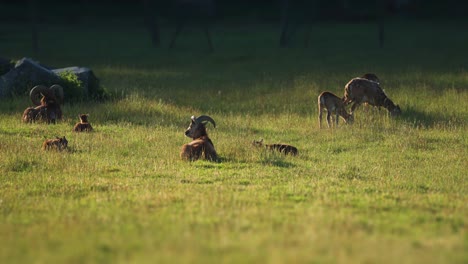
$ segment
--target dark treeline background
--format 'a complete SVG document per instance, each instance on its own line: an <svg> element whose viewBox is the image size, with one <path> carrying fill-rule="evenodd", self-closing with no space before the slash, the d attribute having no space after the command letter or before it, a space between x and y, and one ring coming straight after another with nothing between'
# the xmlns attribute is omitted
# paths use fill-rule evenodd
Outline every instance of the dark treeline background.
<svg viewBox="0 0 468 264"><path fill-rule="evenodd" d="M31 6L37 7L39 22L50 22L58 20L64 20L70 22L76 22L84 18L92 18L132 16L142 16L142 13L149 12L153 13L160 19L169 19L175 16L187 15L188 10L179 5L210 6L201 8L205 16L218 19L228 19L238 22L255 20L271 22L280 21L285 11L296 19L313 20L362 21L376 18L383 8L386 15L396 15L427 19L434 18L459 18L468 17L468 1L458 0L0 0L0 21L22 21L29 18Z"/></svg>
<svg viewBox="0 0 468 264"><path fill-rule="evenodd" d="M165 25L175 28L174 32L169 39L169 47L174 48L180 32L186 27L195 25L202 28L207 41L208 48L212 51L214 47L210 33L213 26L231 23L236 24L270 23L278 26L278 45L285 48L290 45L292 39L298 28L306 28L310 25L323 21L354 23L364 22L375 23L378 29L376 36L380 47L384 46L386 35L386 21L394 17L438 21L455 19L459 23L465 24L468 17L468 1L458 0L0 0L0 23L23 23L29 25L33 50L36 55L40 48L39 28L47 24L63 24L98 25L103 23L122 24L135 24L147 28L153 45L158 48L161 44L161 30ZM309 45L309 31L305 37L305 47ZM7 33L0 31L0 38Z"/></svg>

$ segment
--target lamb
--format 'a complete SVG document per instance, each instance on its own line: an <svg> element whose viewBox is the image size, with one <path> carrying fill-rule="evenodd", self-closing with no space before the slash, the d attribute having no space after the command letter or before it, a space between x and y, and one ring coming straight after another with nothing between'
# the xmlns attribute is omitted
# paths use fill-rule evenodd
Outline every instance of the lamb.
<svg viewBox="0 0 468 264"><path fill-rule="evenodd" d="M332 119L332 113L336 114L335 120L337 128L340 115L346 123L352 123L354 119L352 115L347 112L343 100L334 94L330 92L322 92L318 97L318 101L319 123L319 128L322 128L322 115L324 110L327 110L327 121L329 129L332 125L331 117Z"/></svg>
<svg viewBox="0 0 468 264"><path fill-rule="evenodd" d="M191 142L183 145L179 156L183 159L193 161L197 160L203 156L206 160L213 161L218 161L218 156L215 149L214 145L211 140L208 136L205 125L207 122L211 122L215 128L216 126L215 121L211 117L206 115L203 115L198 117L192 116L190 125L185 132L185 135L193 139Z"/></svg>
<svg viewBox="0 0 468 264"><path fill-rule="evenodd" d="M258 147L264 147L269 150L276 151L277 151L286 155L290 154L290 155L294 156L298 155L298 150L296 147L286 144L265 144L263 143L263 139L259 140L260 141L254 140L252 143L253 146Z"/></svg>
<svg viewBox="0 0 468 264"><path fill-rule="evenodd" d="M42 147L43 150L47 150L54 149L60 151L67 149L68 145L68 140L67 140L64 135L62 138L57 137L54 139L48 139L43 142Z"/></svg>
<svg viewBox="0 0 468 264"><path fill-rule="evenodd" d="M37 106L35 107L29 107L23 112L22 119L23 122L30 123L37 121L44 121L48 123L56 123L56 120L62 118L62 111L60 105L63 100L64 95L63 92L63 88L59 85L53 85L49 88L43 85L38 85L31 89L30 94L31 101Z"/></svg>
<svg viewBox="0 0 468 264"><path fill-rule="evenodd" d="M91 125L88 121L88 114L79 114L80 122L76 123L73 129L73 132L91 132L93 129Z"/></svg>
<svg viewBox="0 0 468 264"><path fill-rule="evenodd" d="M389 99L383 90L380 86L378 82L373 81L363 78L357 78L353 79L346 84L344 94L343 100L345 105L353 103L351 110L351 114L353 114L355 110L360 104L364 103L368 103L369 105L376 106L380 107L381 106L385 108L390 112L391 116L396 116L401 114L401 110L399 106L394 104L392 100Z"/></svg>

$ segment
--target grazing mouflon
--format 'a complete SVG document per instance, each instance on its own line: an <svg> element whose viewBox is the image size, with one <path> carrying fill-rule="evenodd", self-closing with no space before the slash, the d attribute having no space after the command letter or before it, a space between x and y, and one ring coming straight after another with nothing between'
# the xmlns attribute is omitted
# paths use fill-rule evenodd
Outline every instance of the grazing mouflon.
<svg viewBox="0 0 468 264"><path fill-rule="evenodd" d="M338 126L339 116L343 118L346 123L353 123L353 116L346 111L345 106L343 100L334 94L330 92L322 92L318 97L318 103L317 101L318 106L319 118L319 128L323 127L322 126L322 117L323 111L327 110L327 118L328 128L332 127L332 118L333 118L332 114L336 114L334 118L337 126Z"/></svg>
<svg viewBox="0 0 468 264"><path fill-rule="evenodd" d="M352 103L351 110L351 114L353 114L355 110L360 104L367 103L373 106L381 106L387 109L392 116L396 116L401 114L401 110L399 106L394 104L388 97L380 86L378 82L373 81L363 78L354 78L345 85L345 88L343 100L346 105Z"/></svg>

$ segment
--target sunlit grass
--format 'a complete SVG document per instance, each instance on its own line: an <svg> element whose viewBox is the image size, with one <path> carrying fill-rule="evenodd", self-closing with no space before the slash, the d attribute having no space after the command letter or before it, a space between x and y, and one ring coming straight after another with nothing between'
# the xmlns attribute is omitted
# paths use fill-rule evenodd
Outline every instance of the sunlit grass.
<svg viewBox="0 0 468 264"><path fill-rule="evenodd" d="M213 54L203 53L202 44L192 47L181 43L176 51L152 50L145 31L129 27L108 31L108 26L92 29L75 28L74 35L53 44L45 37L41 62L65 66L76 63L91 67L114 96L107 102L86 102L63 105L64 119L55 125L20 123L21 112L30 104L26 96L2 100L0 106L0 230L1 237L0 262L17 263L33 262L92 263L113 262L220 263L311 263L465 263L466 257L467 186L466 181L468 146L467 74L461 65L466 57L456 44L430 60L426 52L439 49L431 46L421 50L416 45L427 44L428 31L401 30L411 41L405 42L390 38L387 49L379 50L368 38L363 52L356 39L343 46L337 40L355 30L374 31L369 25L326 25L316 33L329 39L317 39L316 48L303 49L298 47L281 50L267 42L275 37L275 29L268 26L226 31L216 27L214 39L221 47ZM319 93L326 90L342 95L344 84L351 78L369 71L378 74L389 97L403 108L403 115L392 120L385 110L358 108L353 126L340 121L339 129L318 129L316 100ZM178 159L181 146L191 140L182 134L190 122L190 115L208 114L216 120L217 127L208 124L208 131L221 158L221 163L203 161L187 162ZM253 139L263 139L267 143L288 143L300 149L297 158L252 147ZM65 152L41 151L42 141L56 136L67 136L70 148ZM95 132L79 134L70 131L81 113L88 113ZM25 45L13 46L20 38L0 45L5 48L7 56L18 57L29 52ZM84 37L95 40L78 53L74 53L76 40ZM50 27L44 35L65 34L62 27ZM449 40L454 29L437 28ZM242 32L254 35L255 44L242 38ZM201 42L196 33L188 32L185 38ZM443 64L437 61L443 54L453 60ZM390 32L400 28L398 22L389 24ZM255 52L245 49L256 45ZM421 25L410 24L410 29Z"/></svg>

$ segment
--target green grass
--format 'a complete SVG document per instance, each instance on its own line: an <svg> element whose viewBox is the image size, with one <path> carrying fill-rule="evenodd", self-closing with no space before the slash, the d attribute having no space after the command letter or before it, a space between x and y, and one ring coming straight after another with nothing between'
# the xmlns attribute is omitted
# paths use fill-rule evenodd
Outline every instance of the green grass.
<svg viewBox="0 0 468 264"><path fill-rule="evenodd" d="M20 123L21 112L30 104L26 96L0 100L0 262L7 263L343 263L466 263L468 245L467 232L468 110L467 35L462 25L443 22L430 25L414 21L388 21L386 48L378 49L374 24L322 24L313 26L312 47L304 50L297 41L292 49L276 48L277 28L270 25L218 25L212 30L216 53L207 54L203 36L194 30L183 33L175 50L152 48L146 30L133 24L117 25L105 24L89 27L85 24L64 26L50 25L40 29L41 52L36 59L47 65L62 67L75 65L90 67L113 96L112 100L102 103L76 103L63 105L64 120L56 125ZM391 99L401 106L404 115L392 120L385 111L358 109L353 126L342 125L334 130L318 128L316 98L321 91L328 90L340 95L347 80L367 72L377 73ZM209 125L208 131L223 162L217 163L199 161L190 163L179 159L180 147L190 140L183 135L192 115L209 114L217 121L217 129ZM0 27L10 41L0 43L3 56L16 59L31 55L27 25L4 25ZM299 147L299 157L284 156L251 147L251 140L262 138L268 143L284 142ZM40 151L43 139L64 135L69 139L70 151L60 153ZM81 113L89 113L95 133L75 134L70 131ZM172 27L163 27L163 43L166 48Z"/></svg>

